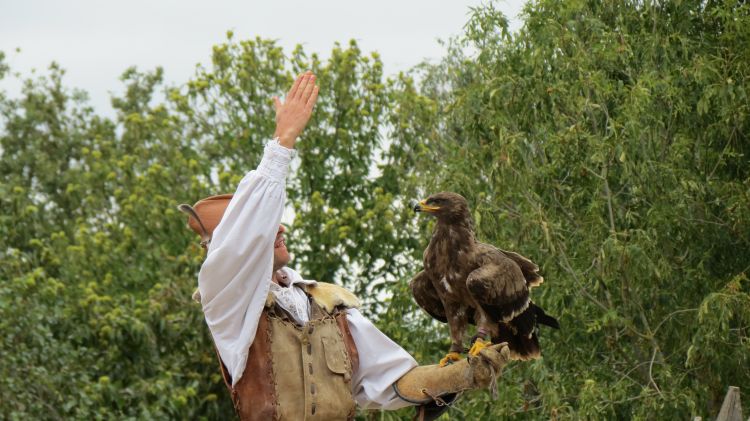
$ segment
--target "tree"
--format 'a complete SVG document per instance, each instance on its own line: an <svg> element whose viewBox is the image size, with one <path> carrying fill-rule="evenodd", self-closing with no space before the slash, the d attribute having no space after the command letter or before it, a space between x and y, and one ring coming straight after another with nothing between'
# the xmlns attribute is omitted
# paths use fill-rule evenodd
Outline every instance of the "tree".
<svg viewBox="0 0 750 421"><path fill-rule="evenodd" d="M420 172L421 186L462 192L471 200L481 239L522 252L541 262L547 283L532 294L553 314L560 315L563 328L559 333L542 332L544 359L509 369L499 404L476 398L462 404L473 415L540 418L672 418L715 413L728 384L748 384L748 309L747 254L750 238L747 189L748 62L748 6L735 2L667 2L659 4L632 2L538 2L526 6L524 27L517 35L509 36L504 17L491 6L475 10L464 34L439 66L427 67L421 93L440 105L437 141L425 161L443 163Z"/></svg>
<svg viewBox="0 0 750 421"><path fill-rule="evenodd" d="M748 8L743 2L600 2L539 0L526 6L523 29L510 35L505 18L492 4L475 9L463 35L450 42L444 61L386 78L377 53L363 54L355 42L335 46L326 61L297 47L287 55L273 41L228 39L213 49L211 61L183 86L164 87L162 71L126 70L124 95L113 98L116 119L101 118L87 104L85 93L65 88L63 70L53 63L46 76L27 80L18 99L0 93L0 236L6 240L0 250L0 410L8 418L226 418L232 411L199 307L189 300L203 255L175 204L231 191L246 171L254 167L273 128L271 96L281 94L298 71L314 69L322 92L312 123L297 146L301 151L288 187L293 265L309 278L345 284L365 299L364 311L389 335L423 363L434 363L448 347L447 329L424 314L411 300L407 282L419 269L432 222L412 216L408 202L439 190L454 190L469 198L480 239L527 255L542 265L546 283L531 295L562 322L561 332L542 331L543 359L507 366L496 402L485 392L466 393L451 414L456 418L622 418L663 419L716 413L727 385L748 385L750 305L746 258L750 243L748 179ZM374 415L384 419L407 419L411 410ZM13 75L0 54L0 78Z"/></svg>

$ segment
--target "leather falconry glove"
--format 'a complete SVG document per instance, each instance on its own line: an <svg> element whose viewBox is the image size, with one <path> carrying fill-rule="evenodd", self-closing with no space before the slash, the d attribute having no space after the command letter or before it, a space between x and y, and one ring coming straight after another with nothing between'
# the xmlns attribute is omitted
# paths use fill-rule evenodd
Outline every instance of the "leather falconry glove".
<svg viewBox="0 0 750 421"><path fill-rule="evenodd" d="M510 359L510 352L506 343L501 343L484 348L475 356L470 356L464 359L443 367L438 365L418 366L407 373L393 385L395 391L400 398L415 404L423 404L433 402L446 404L440 397L448 394L457 393L467 390L489 387L495 396L496 392L496 378L501 375L501 371Z"/></svg>

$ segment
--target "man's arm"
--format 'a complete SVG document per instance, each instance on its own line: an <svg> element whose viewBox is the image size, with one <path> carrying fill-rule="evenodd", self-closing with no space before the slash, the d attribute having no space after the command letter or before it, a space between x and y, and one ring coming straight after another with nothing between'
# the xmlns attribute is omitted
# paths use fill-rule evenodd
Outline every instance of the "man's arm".
<svg viewBox="0 0 750 421"><path fill-rule="evenodd" d="M285 104L275 97L277 142L270 142L265 148L263 158L257 169L247 174L240 183L219 224L214 231L206 259L199 273L199 286L204 314L219 353L235 384L241 376L245 366L249 348L255 336L258 321L267 296L273 267L273 244L283 212L286 197L285 181L296 140L308 122L317 97L314 74L308 72L299 76L287 95Z"/></svg>
<svg viewBox="0 0 750 421"><path fill-rule="evenodd" d="M393 410L414 404L399 398L391 387L396 381L418 365L412 356L383 333L356 309L349 309L346 313L350 331L359 355L359 367L353 374L353 393L355 400L360 407L366 409L378 409Z"/></svg>
<svg viewBox="0 0 750 421"><path fill-rule="evenodd" d="M431 366L418 366L416 361L404 350L379 330L356 309L348 309L347 315L350 331L359 353L359 366L353 376L353 393L358 406L367 409L381 409L392 410L412 405L423 405L442 397L449 401L448 395L466 390L485 387L493 383L495 378L500 376L503 367L509 358L507 344L494 345L481 351L480 355L467 358L447 367Z"/></svg>

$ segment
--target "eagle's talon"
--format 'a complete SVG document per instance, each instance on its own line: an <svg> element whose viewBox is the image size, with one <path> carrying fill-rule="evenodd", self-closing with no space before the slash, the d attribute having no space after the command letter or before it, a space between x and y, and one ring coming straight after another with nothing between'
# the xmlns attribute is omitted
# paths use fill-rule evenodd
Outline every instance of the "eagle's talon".
<svg viewBox="0 0 750 421"><path fill-rule="evenodd" d="M461 355L457 352L449 352L445 357L440 360L439 365L440 367L444 367L447 365L452 364L452 363L460 360L461 359Z"/></svg>
<svg viewBox="0 0 750 421"><path fill-rule="evenodd" d="M480 340L486 340L488 337L488 335L484 334L482 334L478 332L476 335L472 336L469 343L472 345L477 341ZM468 348L467 351L468 353Z"/></svg>
<svg viewBox="0 0 750 421"><path fill-rule="evenodd" d="M469 351L469 355L474 356L478 355L482 349L483 349L493 344L489 341L486 341L480 338L477 338L476 340Z"/></svg>

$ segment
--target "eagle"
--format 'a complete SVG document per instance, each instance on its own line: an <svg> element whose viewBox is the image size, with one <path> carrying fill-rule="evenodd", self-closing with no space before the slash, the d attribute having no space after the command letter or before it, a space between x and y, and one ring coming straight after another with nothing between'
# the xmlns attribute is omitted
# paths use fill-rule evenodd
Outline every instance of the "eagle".
<svg viewBox="0 0 750 421"><path fill-rule="evenodd" d="M441 192L429 196L414 206L414 211L429 214L437 219L428 247L424 250L423 261L424 269L411 279L410 288L416 303L434 318L449 325L451 340L450 352L440 362L441 367L459 359L463 351L464 335L468 324L477 325L477 334L472 339L471 355L477 355L481 349L493 343L507 342L513 360L529 360L539 358L541 351L537 334L539 323L559 330L559 322L530 300L530 289L541 284L543 279L536 264L517 253L503 250L476 240L471 216L466 199L457 193ZM486 341L489 335L491 342Z"/></svg>

